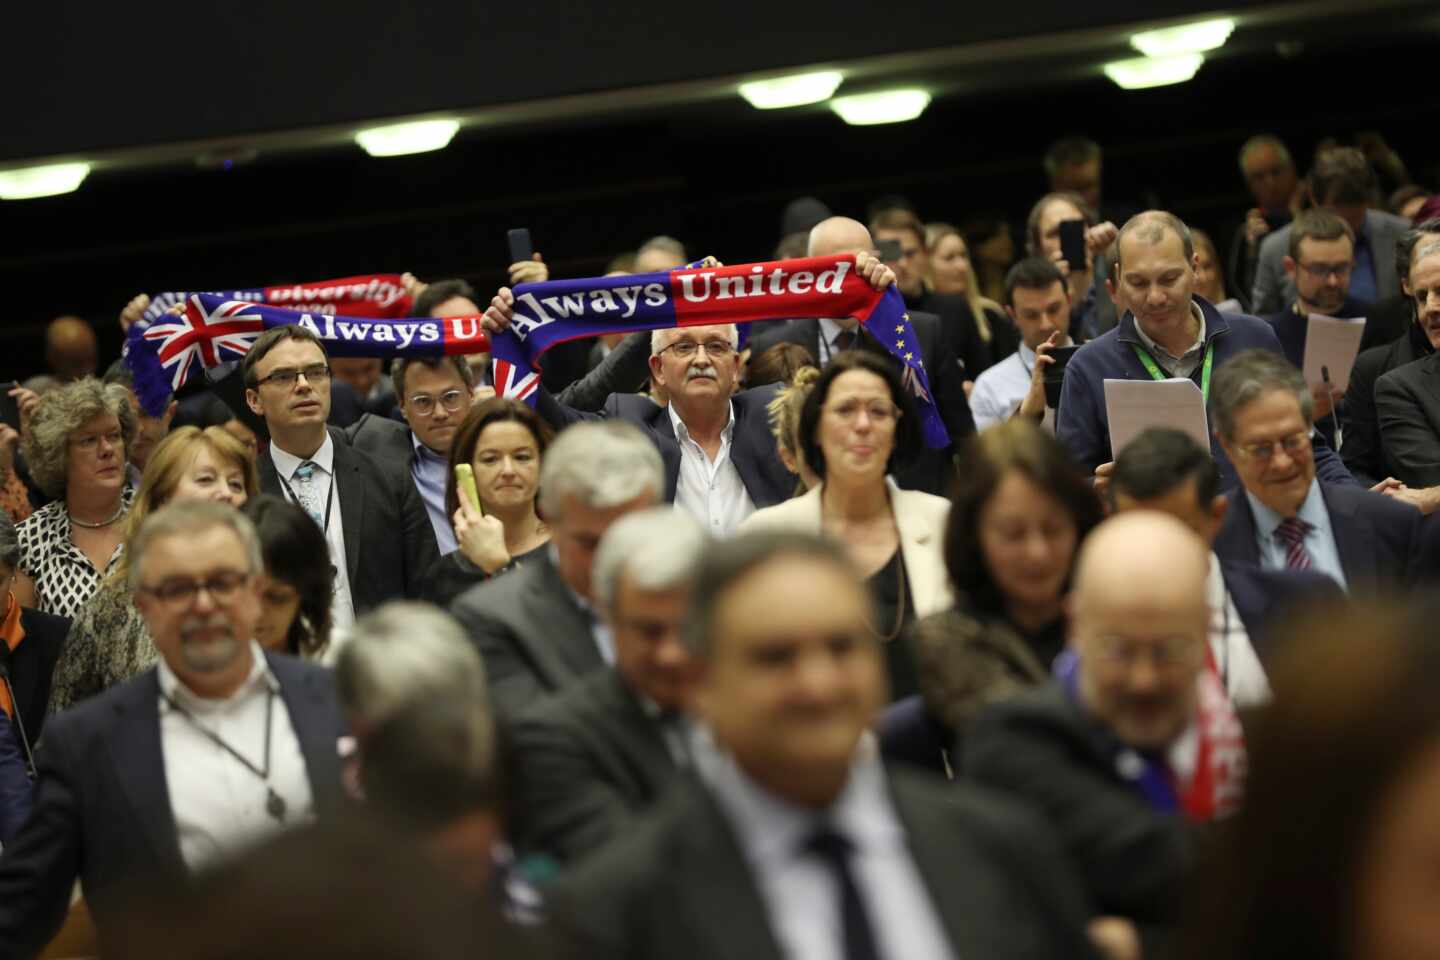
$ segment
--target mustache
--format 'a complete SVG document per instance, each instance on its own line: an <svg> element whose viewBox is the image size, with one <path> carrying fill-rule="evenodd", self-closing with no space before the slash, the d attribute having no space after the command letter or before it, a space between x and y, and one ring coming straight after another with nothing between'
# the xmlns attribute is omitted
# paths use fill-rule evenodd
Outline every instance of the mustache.
<svg viewBox="0 0 1440 960"><path fill-rule="evenodd" d="M708 363L703 366L693 366L687 369L685 379L687 383L699 377L706 377L718 380L718 372L714 366Z"/></svg>
<svg viewBox="0 0 1440 960"><path fill-rule="evenodd" d="M180 635L182 642L189 642L197 635L203 632L222 630L230 640L234 638L233 628L229 620L221 614L216 614L208 617L188 619L180 628Z"/></svg>

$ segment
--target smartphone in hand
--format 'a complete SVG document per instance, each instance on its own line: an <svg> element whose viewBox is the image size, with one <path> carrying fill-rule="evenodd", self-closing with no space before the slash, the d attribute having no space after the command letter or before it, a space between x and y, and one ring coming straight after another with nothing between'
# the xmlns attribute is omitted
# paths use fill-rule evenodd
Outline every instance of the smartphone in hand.
<svg viewBox="0 0 1440 960"><path fill-rule="evenodd" d="M1085 223L1081 218L1061 221L1059 225L1061 252L1072 273L1084 271L1086 262Z"/></svg>
<svg viewBox="0 0 1440 960"><path fill-rule="evenodd" d="M507 239L511 263L532 260L534 251L529 228L517 228L507 231Z"/></svg>
<svg viewBox="0 0 1440 960"><path fill-rule="evenodd" d="M481 516L485 515L484 510L479 498L472 467L468 464L457 464L454 469L457 491Z"/></svg>
<svg viewBox="0 0 1440 960"><path fill-rule="evenodd" d="M1047 355L1052 358L1054 362L1045 366L1044 373L1044 384L1047 406L1053 409L1058 409L1063 383L1065 368L1071 358L1081 347L1074 345L1069 346L1055 347L1047 351Z"/></svg>
<svg viewBox="0 0 1440 960"><path fill-rule="evenodd" d="M877 249L879 258L882 262L891 263L897 262L901 259L903 251L900 241L894 239L878 240Z"/></svg>

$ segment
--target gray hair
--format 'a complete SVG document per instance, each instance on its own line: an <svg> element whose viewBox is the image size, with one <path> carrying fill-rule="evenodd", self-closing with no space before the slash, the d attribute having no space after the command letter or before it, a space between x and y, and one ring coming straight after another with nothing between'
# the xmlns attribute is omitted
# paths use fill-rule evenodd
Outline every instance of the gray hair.
<svg viewBox="0 0 1440 960"><path fill-rule="evenodd" d="M1275 149L1279 155L1283 164L1293 169L1294 165L1291 155L1286 145L1276 135L1263 133L1248 138L1240 148L1237 159L1242 175L1245 175L1245 162L1249 155L1255 151L1267 147Z"/></svg>
<svg viewBox="0 0 1440 960"><path fill-rule="evenodd" d="M684 328L662 328L652 331L651 338L651 356L657 356L668 346L671 339L670 334L675 334L675 340ZM733 348L738 350L739 339L738 328L733 324L722 325L728 329L728 338Z"/></svg>
<svg viewBox="0 0 1440 960"><path fill-rule="evenodd" d="M129 562L127 579L132 592L139 587L146 553L156 540L179 536L191 537L216 527L229 528L242 543L247 557L247 569L252 576L264 572L261 543L255 527L251 520L233 507L216 501L179 500L150 514L127 543Z"/></svg>
<svg viewBox="0 0 1440 960"><path fill-rule="evenodd" d="M591 508L608 509L647 494L656 500L665 494L664 466L656 448L639 428L622 421L576 423L562 431L545 453L540 474L539 508L549 518L561 517L563 500L572 498Z"/></svg>
<svg viewBox="0 0 1440 960"><path fill-rule="evenodd" d="M127 453L136 433L137 421L126 387L116 384L106 385L94 377L86 378L58 387L44 394L31 420L28 434L24 439L24 454L35 482L46 495L54 499L65 498L68 477L70 436L91 419L105 414L117 417Z"/></svg>
<svg viewBox="0 0 1440 960"><path fill-rule="evenodd" d="M1402 283L1408 283L1413 254L1417 246L1425 242L1428 238L1440 235L1440 218L1431 218L1402 233L1396 242L1396 266L1397 274Z"/></svg>
<svg viewBox="0 0 1440 960"><path fill-rule="evenodd" d="M686 250L682 242L675 238L664 235L659 235L646 240L636 251L636 257L650 250L658 250L678 256L683 262L687 260Z"/></svg>
<svg viewBox="0 0 1440 960"><path fill-rule="evenodd" d="M18 568L20 553L18 537L14 523L5 511L0 510L0 564L7 565L12 571Z"/></svg>
<svg viewBox="0 0 1440 960"><path fill-rule="evenodd" d="M458 622L436 607L416 602L391 600L357 620L350 640L340 649L336 665L336 688L345 711L373 730L415 703L454 701L488 704L485 670L480 655Z"/></svg>
<svg viewBox="0 0 1440 960"><path fill-rule="evenodd" d="M1423 243L1418 244L1411 259L1411 266L1419 263L1428 257L1440 252L1440 239L1431 239Z"/></svg>
<svg viewBox="0 0 1440 960"><path fill-rule="evenodd" d="M1132 216L1120 230L1114 245L1114 262L1118 270L1124 238L1131 233L1136 234L1139 240L1148 245L1159 244L1167 231L1176 234L1181 240L1183 254L1187 267L1192 264L1194 256L1194 243L1189 229L1183 221L1171 212L1160 210L1148 210Z"/></svg>
<svg viewBox="0 0 1440 960"><path fill-rule="evenodd" d="M717 621L720 604L735 583L765 563L787 556L805 558L830 565L844 573L853 583L853 589L868 592L850 560L838 544L813 534L785 531L764 530L746 533L727 541L718 542L705 551L694 572L689 611L681 632L682 640L696 657L708 657L717 639Z"/></svg>
<svg viewBox="0 0 1440 960"><path fill-rule="evenodd" d="M1278 353L1260 347L1240 352L1216 370L1212 386L1211 413L1216 431L1226 440L1233 440L1238 411L1271 391L1288 391L1296 396L1307 425L1313 423L1313 398L1301 372Z"/></svg>
<svg viewBox="0 0 1440 960"><path fill-rule="evenodd" d="M699 524L688 514L665 504L623 516L607 529L597 551L592 570L595 597L603 608L613 612L622 575L639 589L653 591L674 589L688 583L709 541Z"/></svg>

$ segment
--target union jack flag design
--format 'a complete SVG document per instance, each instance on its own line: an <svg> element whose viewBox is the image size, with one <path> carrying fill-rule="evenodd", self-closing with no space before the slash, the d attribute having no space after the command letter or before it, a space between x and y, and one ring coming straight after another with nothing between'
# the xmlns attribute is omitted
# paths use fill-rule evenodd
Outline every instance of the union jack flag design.
<svg viewBox="0 0 1440 960"><path fill-rule="evenodd" d="M198 363L201 369L243 357L266 327L260 314L246 312L254 309L255 304L243 301L225 301L207 312L198 295L187 299L184 315L168 318L167 322L150 324L143 332L144 339L157 342L157 354L161 367L171 373L171 390L178 389L189 377L192 365Z"/></svg>
<svg viewBox="0 0 1440 960"><path fill-rule="evenodd" d="M516 399L534 405L534 395L540 384L541 376L539 372L527 371L512 361L495 358L492 365L495 389L500 396Z"/></svg>

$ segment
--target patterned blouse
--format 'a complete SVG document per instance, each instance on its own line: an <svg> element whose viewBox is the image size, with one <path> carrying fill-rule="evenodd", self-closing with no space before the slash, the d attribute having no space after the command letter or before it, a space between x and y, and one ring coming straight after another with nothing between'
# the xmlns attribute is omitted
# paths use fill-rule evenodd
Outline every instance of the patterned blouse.
<svg viewBox="0 0 1440 960"><path fill-rule="evenodd" d="M112 571L123 551L123 542L117 545L103 571L98 571L71 539L70 518L63 501L55 501L38 510L16 528L19 545L19 566L35 583L34 608L47 613L74 619L83 605L96 591L105 575ZM121 496L127 511L136 494L133 486L127 486Z"/></svg>
<svg viewBox="0 0 1440 960"><path fill-rule="evenodd" d="M124 581L107 580L79 610L70 629L54 670L49 712L56 713L137 675L153 665L159 656L142 618L134 605L132 592Z"/></svg>

